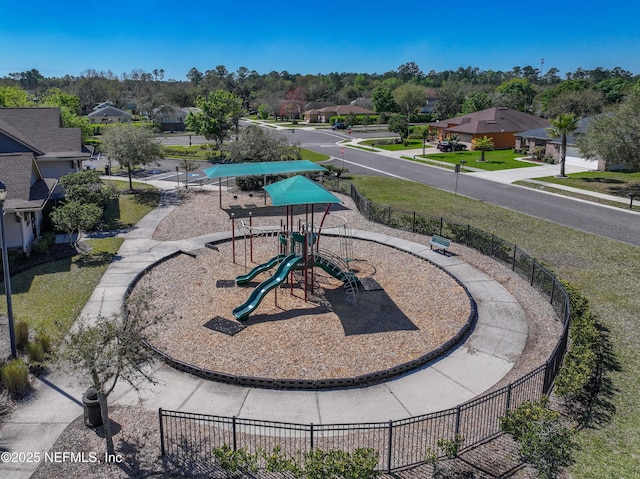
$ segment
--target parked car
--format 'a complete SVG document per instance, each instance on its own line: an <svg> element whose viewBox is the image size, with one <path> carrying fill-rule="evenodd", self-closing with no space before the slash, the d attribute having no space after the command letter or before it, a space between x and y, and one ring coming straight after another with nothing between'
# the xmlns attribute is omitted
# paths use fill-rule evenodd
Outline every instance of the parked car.
<svg viewBox="0 0 640 479"><path fill-rule="evenodd" d="M345 123L340 123L342 122L332 125L332 130L345 130L349 128Z"/></svg>
<svg viewBox="0 0 640 479"><path fill-rule="evenodd" d="M451 142L445 141L443 142L439 142L437 146L437 149L443 152L460 151L466 150L467 146L465 144L456 142Z"/></svg>

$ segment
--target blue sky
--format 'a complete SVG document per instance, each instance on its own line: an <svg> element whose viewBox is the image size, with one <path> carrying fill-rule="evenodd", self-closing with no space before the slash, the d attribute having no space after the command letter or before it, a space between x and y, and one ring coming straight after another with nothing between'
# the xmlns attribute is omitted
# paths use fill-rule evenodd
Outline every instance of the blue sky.
<svg viewBox="0 0 640 479"><path fill-rule="evenodd" d="M339 72L380 73L396 69L404 63L415 62L424 73L470 66L486 70L509 70L515 66L540 68L544 58L543 72L552 67L559 69L561 77L579 67L584 69L620 67L640 75L640 3L617 0L596 3L559 0L555 1L519 2L500 0L489 2L375 1L323 0L315 2L217 1L168 2L160 0L21 1L3 4L0 31L0 76L37 68L45 77L70 75L77 76L87 69L112 72L117 75L139 69L150 72L154 69L165 69L165 79L185 80L187 73L193 66L202 72L224 64L231 72L242 66L264 75L272 71L307 74Z"/></svg>

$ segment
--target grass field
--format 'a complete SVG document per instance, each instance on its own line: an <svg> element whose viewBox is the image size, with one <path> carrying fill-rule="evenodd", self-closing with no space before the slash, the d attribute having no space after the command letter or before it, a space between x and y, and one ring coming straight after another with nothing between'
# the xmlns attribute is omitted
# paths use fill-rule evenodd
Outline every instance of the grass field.
<svg viewBox="0 0 640 479"><path fill-rule="evenodd" d="M14 316L16 320L26 320L34 330L46 332L55 340L62 339L86 303L112 259L122 243L123 239L115 238L93 239L87 241L92 248L91 253L44 264L15 275L11 279ZM159 194L155 188L141 183L134 183L134 187L140 189L137 195L122 195L109 208L110 223L119 227L135 224L158 204ZM0 302L0 310L6 311L6 302L3 284ZM128 181L113 181L121 189L128 188Z"/></svg>
<svg viewBox="0 0 640 479"><path fill-rule="evenodd" d="M495 151L489 151L485 152L485 162L478 161L481 157L481 151L461 151L440 153L433 153L419 156L418 158L424 158L454 164L458 164L462 160L466 161L466 166L491 171L518 168L539 166L535 163L522 161L515 159L523 155L516 154L509 150L497 150Z"/></svg>
<svg viewBox="0 0 640 479"><path fill-rule="evenodd" d="M575 465L570 468L573 478L588 479L640 477L640 399L637 393L640 388L640 327L640 283L637 278L640 267L640 248L592 235L518 213L410 182L372 177L355 177L353 181L361 192L373 201L408 211L414 211L468 223L515 243L540 260L565 280L577 287L590 298L592 309L606 329L611 346L612 361L604 367L603 390L595 403L592 419L579 433Z"/></svg>
<svg viewBox="0 0 640 479"><path fill-rule="evenodd" d="M558 178L553 176L536 178L538 180L561 185L564 185L596 192L628 198L629 193L640 194L640 172L623 172L599 171L597 172L590 172L574 173L567 175L567 178Z"/></svg>

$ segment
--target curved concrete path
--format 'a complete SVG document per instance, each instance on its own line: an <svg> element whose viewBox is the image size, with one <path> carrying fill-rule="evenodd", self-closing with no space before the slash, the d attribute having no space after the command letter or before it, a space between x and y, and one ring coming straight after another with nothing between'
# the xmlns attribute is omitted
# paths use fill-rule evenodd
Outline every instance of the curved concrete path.
<svg viewBox="0 0 640 479"><path fill-rule="evenodd" d="M477 303L479 321L465 343L445 356L416 371L385 383L356 389L307 391L281 391L236 386L212 382L179 372L163 364L154 365L153 375L159 382L138 392L121 383L110 399L111 404L138 405L154 410L159 407L190 412L297 423L339 423L382 422L424 414L448 408L473 398L493 386L513 367L514 361L524 348L527 337L527 327L524 312L515 299L495 280L456 257L448 257L430 250L428 246L377 233L353 231L354 237L383 243L427 259L444 268L464 283ZM181 241L160 242L152 239L153 232L161 220L172 210L172 206L161 205L138 223L134 229L124 235L125 240L82 312L81 317L92 319L119 313L127 288L140 272L153 263L178 250L191 251L204 247L206 242L230 238L231 232L218 233ZM38 379L31 399L14 412L0 430L0 450L23 452L48 450L66 426L83 412L81 400L84 389L62 371L55 371ZM0 464L0 476L7 478L28 478L38 465L33 463L13 464Z"/></svg>

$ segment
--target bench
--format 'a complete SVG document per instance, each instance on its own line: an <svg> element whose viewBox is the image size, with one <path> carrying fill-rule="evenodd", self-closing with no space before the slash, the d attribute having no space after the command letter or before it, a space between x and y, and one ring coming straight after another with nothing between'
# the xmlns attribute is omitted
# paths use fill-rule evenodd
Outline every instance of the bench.
<svg viewBox="0 0 640 479"><path fill-rule="evenodd" d="M450 245L450 241L448 239L441 237L437 235L433 235L430 241L430 247L432 251L435 246L436 250L442 250L443 254L447 255L446 254L446 252Z"/></svg>

